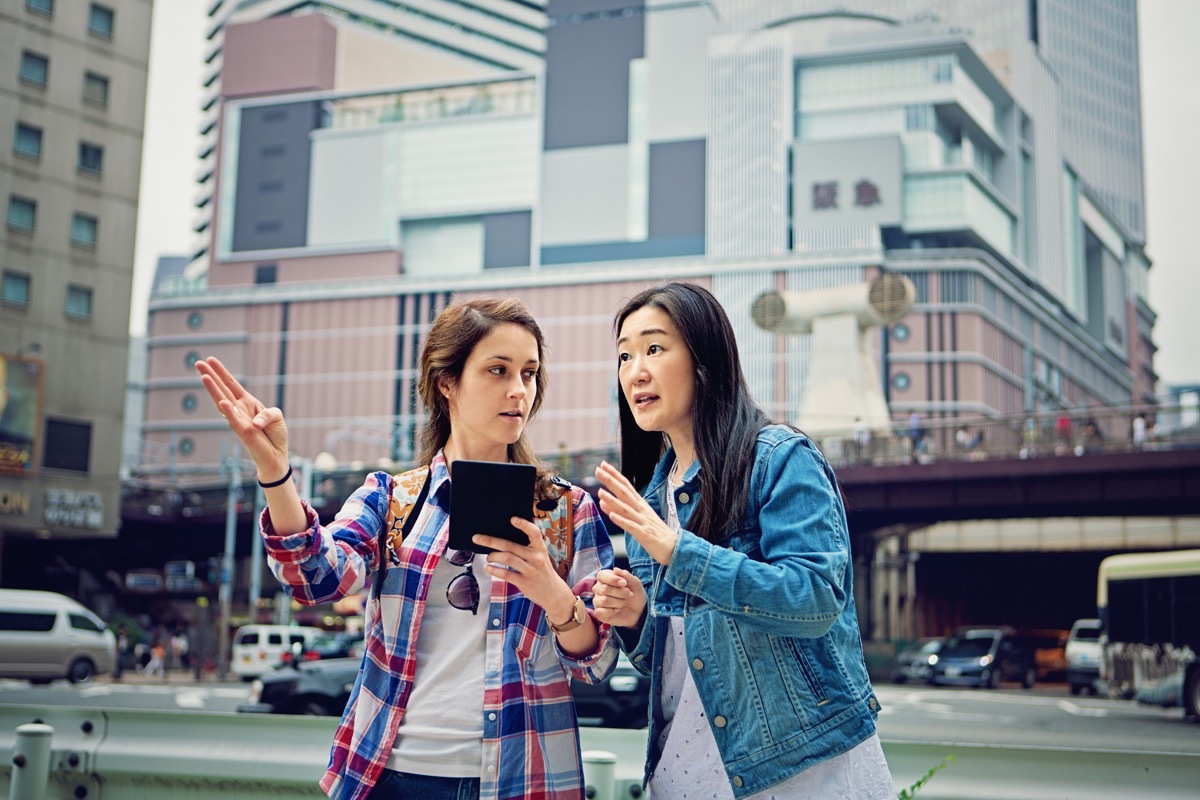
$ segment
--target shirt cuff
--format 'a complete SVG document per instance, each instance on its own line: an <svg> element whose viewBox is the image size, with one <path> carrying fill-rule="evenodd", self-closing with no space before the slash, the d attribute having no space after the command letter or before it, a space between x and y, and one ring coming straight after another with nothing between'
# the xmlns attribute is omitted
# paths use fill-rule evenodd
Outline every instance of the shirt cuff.
<svg viewBox="0 0 1200 800"><path fill-rule="evenodd" d="M308 501L300 500L306 516L307 529L298 533L282 535L275 532L268 508L264 508L259 520L261 535L268 554L277 561L286 563L303 561L318 551L320 544L319 517Z"/></svg>

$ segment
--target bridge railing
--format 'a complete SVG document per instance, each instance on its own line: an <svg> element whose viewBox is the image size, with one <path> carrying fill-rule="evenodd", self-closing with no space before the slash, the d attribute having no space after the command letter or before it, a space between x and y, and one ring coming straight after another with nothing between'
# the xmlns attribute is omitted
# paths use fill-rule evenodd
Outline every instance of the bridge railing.
<svg viewBox="0 0 1200 800"><path fill-rule="evenodd" d="M965 416L949 419L920 419L914 429L907 420L898 420L891 430L883 432L850 428L814 437L835 466L862 465L928 464L937 461L977 461L991 459L1026 459L1065 456L1081 457L1102 453L1123 453L1200 447L1200 423L1156 426L1155 419L1187 421L1195 409L1158 406L1153 415L1143 409L1106 407L1074 412L1047 412L1000 417Z"/></svg>

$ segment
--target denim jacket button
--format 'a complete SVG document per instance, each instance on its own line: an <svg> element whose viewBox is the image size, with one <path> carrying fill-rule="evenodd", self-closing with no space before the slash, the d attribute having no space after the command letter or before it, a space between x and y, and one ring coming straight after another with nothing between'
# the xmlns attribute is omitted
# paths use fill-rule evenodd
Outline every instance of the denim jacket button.
<svg viewBox="0 0 1200 800"><path fill-rule="evenodd" d="M716 727L721 728L726 727L727 721L724 716L719 715L713 718L713 722Z"/></svg>
<svg viewBox="0 0 1200 800"><path fill-rule="evenodd" d="M739 776L734 776L731 781L733 785L739 788L743 787L743 779Z"/></svg>
<svg viewBox="0 0 1200 800"><path fill-rule="evenodd" d="M634 657L633 661L636 663L641 663L644 659L644 655L640 654L639 654Z"/></svg>
<svg viewBox="0 0 1200 800"><path fill-rule="evenodd" d="M704 667L704 663L700 658L695 658L692 662L693 668L697 670L702 670Z"/></svg>
<svg viewBox="0 0 1200 800"><path fill-rule="evenodd" d="M690 497L687 492L680 492L677 496L678 502L685 505L689 503Z"/></svg>
<svg viewBox="0 0 1200 800"><path fill-rule="evenodd" d="M878 705L876 698L873 695L869 700L868 704L870 709L875 710Z"/></svg>

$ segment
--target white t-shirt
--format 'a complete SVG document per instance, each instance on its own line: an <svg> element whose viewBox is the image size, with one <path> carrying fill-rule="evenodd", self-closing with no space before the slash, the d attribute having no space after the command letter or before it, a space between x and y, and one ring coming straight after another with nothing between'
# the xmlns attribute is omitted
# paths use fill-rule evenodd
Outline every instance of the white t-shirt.
<svg viewBox="0 0 1200 800"><path fill-rule="evenodd" d="M479 776L482 756L485 638L492 579L483 568L485 557L475 556L472 571L480 585L480 606L478 615L452 607L446 599L446 590L451 580L464 572L466 568L450 564L448 552L443 555L431 576L426 605L416 642L416 663L413 688L386 767L392 770L432 776L474 778Z"/></svg>

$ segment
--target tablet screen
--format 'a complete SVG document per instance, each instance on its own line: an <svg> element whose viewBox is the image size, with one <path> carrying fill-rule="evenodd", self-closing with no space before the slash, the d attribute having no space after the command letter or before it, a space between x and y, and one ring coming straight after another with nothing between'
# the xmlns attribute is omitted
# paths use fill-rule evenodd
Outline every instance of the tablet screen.
<svg viewBox="0 0 1200 800"><path fill-rule="evenodd" d="M492 549L471 542L471 537L480 534L504 538L524 545L529 543L527 535L513 527L509 521L514 516L532 520L536 469L533 465L498 462L459 460L452 462L451 469L450 529L448 548L488 554Z"/></svg>

